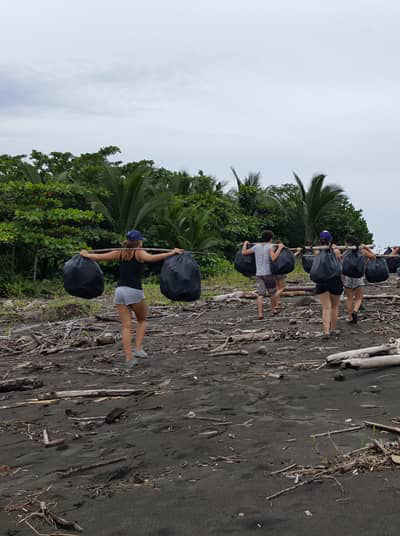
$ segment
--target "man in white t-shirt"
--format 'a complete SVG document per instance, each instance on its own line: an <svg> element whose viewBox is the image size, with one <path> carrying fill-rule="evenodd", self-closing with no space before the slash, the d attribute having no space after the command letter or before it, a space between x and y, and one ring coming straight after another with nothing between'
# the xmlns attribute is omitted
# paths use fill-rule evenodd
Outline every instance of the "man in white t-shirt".
<svg viewBox="0 0 400 536"><path fill-rule="evenodd" d="M271 302L273 315L278 313L277 304L277 290L276 277L272 274L271 267L271 261L274 262L279 256L284 246L282 242L274 252L272 242L273 235L272 231L264 231L262 234L262 242L256 244L247 250L248 241L243 242L242 254L247 255L254 254L256 263L256 280L258 317L261 321L264 317L264 298L268 292Z"/></svg>

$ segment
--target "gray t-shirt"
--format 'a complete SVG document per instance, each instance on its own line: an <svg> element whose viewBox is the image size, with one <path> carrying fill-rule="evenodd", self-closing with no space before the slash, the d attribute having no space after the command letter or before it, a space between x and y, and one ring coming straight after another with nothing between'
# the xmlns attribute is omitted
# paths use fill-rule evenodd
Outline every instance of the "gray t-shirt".
<svg viewBox="0 0 400 536"><path fill-rule="evenodd" d="M251 249L255 254L256 270L256 276L271 275L271 263L270 250L272 247L272 245L268 243L259 243L254 245Z"/></svg>

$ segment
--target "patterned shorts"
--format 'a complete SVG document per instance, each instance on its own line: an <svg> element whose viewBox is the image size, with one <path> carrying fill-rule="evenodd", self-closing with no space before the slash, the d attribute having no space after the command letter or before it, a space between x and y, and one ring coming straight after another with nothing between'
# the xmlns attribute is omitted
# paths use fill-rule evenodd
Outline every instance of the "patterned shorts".
<svg viewBox="0 0 400 536"><path fill-rule="evenodd" d="M363 277L359 278L354 278L346 276L343 276L343 284L345 288L351 289L355 289L360 288L365 286L364 278Z"/></svg>
<svg viewBox="0 0 400 536"><path fill-rule="evenodd" d="M276 278L274 275L265 275L263 276L256 276L256 288L258 296L266 296L267 292L269 296L273 296L277 293Z"/></svg>

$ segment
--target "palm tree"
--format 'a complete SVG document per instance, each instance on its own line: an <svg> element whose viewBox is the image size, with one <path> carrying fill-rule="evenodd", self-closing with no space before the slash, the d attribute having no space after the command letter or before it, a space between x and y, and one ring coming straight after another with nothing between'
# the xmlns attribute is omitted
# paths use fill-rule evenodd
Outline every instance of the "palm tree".
<svg viewBox="0 0 400 536"><path fill-rule="evenodd" d="M244 186L248 186L256 188L261 188L261 173L259 172L252 172L250 171L247 176L243 180L241 179L233 166L230 167L230 168L236 180L237 186L237 190L240 191L240 188Z"/></svg>
<svg viewBox="0 0 400 536"><path fill-rule="evenodd" d="M324 184L326 175L322 174L314 175L307 190L300 178L293 172L298 189L297 196L295 200L295 209L291 215L297 218L297 223L303 226L304 230L305 245L311 245L313 240L317 235L318 228L323 217L328 211L332 209L337 202L345 197L341 186L333 184Z"/></svg>
<svg viewBox="0 0 400 536"><path fill-rule="evenodd" d="M161 224L159 230L159 236L169 244L173 244L184 249L191 250L200 250L205 251L221 244L221 240L217 235L217 231L211 227L210 220L210 212L205 210L200 210L196 207L182 207L177 205L167 207L164 212L160 217Z"/></svg>
<svg viewBox="0 0 400 536"><path fill-rule="evenodd" d="M247 176L242 181L235 169L231 165L231 170L236 180L237 190L230 193L237 199L237 202L242 211L249 215L254 215L257 213L259 206L259 202L262 196L263 191L261 185L261 176L260 172L249 172Z"/></svg>
<svg viewBox="0 0 400 536"><path fill-rule="evenodd" d="M147 187L147 182L149 170L139 167L127 176L123 175L121 169L115 166L109 165L105 165L100 176L100 184L108 191L109 195L104 201L97 196L93 196L91 200L92 208L102 214L116 233L123 234L130 229L138 227L148 215L165 203L165 196L159 193L154 196L151 189Z"/></svg>

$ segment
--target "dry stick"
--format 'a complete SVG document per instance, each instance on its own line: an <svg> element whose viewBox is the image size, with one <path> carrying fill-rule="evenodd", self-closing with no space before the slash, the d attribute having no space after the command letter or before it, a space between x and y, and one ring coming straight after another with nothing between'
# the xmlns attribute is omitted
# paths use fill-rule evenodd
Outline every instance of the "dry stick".
<svg viewBox="0 0 400 536"><path fill-rule="evenodd" d="M145 392L144 389L97 389L93 390L82 390L60 391L52 392L44 394L45 397L55 399L71 398L80 397L91 397L118 396L127 396L137 394L142 394Z"/></svg>
<svg viewBox="0 0 400 536"><path fill-rule="evenodd" d="M34 532L37 536L78 536L71 533L51 532L53 533L41 533L36 530L27 520L25 520L25 524L29 526Z"/></svg>
<svg viewBox="0 0 400 536"><path fill-rule="evenodd" d="M60 438L60 439L50 441L49 438L48 433L46 429L44 429L43 432L43 439L45 447L49 447L58 446L64 443L64 439Z"/></svg>
<svg viewBox="0 0 400 536"><path fill-rule="evenodd" d="M390 294L377 294L375 295L364 295L363 298L366 299L400 299L400 295Z"/></svg>
<svg viewBox="0 0 400 536"><path fill-rule="evenodd" d="M269 474L273 475L277 475L292 469L297 466L297 463L294 463L286 467L279 470L274 471Z"/></svg>
<svg viewBox="0 0 400 536"><path fill-rule="evenodd" d="M215 356L219 356L238 355L248 356L248 351L244 350L230 350L226 351L218 352L213 352L212 355Z"/></svg>
<svg viewBox="0 0 400 536"><path fill-rule="evenodd" d="M311 483L322 476L325 472L320 472L309 480L305 480L299 483L289 487L281 490L267 497L266 496L266 501L274 499L286 493L304 485L307 484Z"/></svg>
<svg viewBox="0 0 400 536"><path fill-rule="evenodd" d="M329 431L327 432L314 434L310 435L311 438L315 438L333 435L347 432L356 431L364 428L364 425L358 425L350 428L340 429Z"/></svg>
<svg viewBox="0 0 400 536"><path fill-rule="evenodd" d="M385 431L387 431L395 433L400 434L400 428L383 424L368 421L364 421L365 425L371 427L384 430Z"/></svg>
<svg viewBox="0 0 400 536"><path fill-rule="evenodd" d="M112 459L87 465L84 465L73 467L67 470L57 470L56 472L60 473L61 477L64 478L76 473L79 472L101 467L112 464L117 463L121 461L127 460L127 456L123 456L121 457Z"/></svg>

